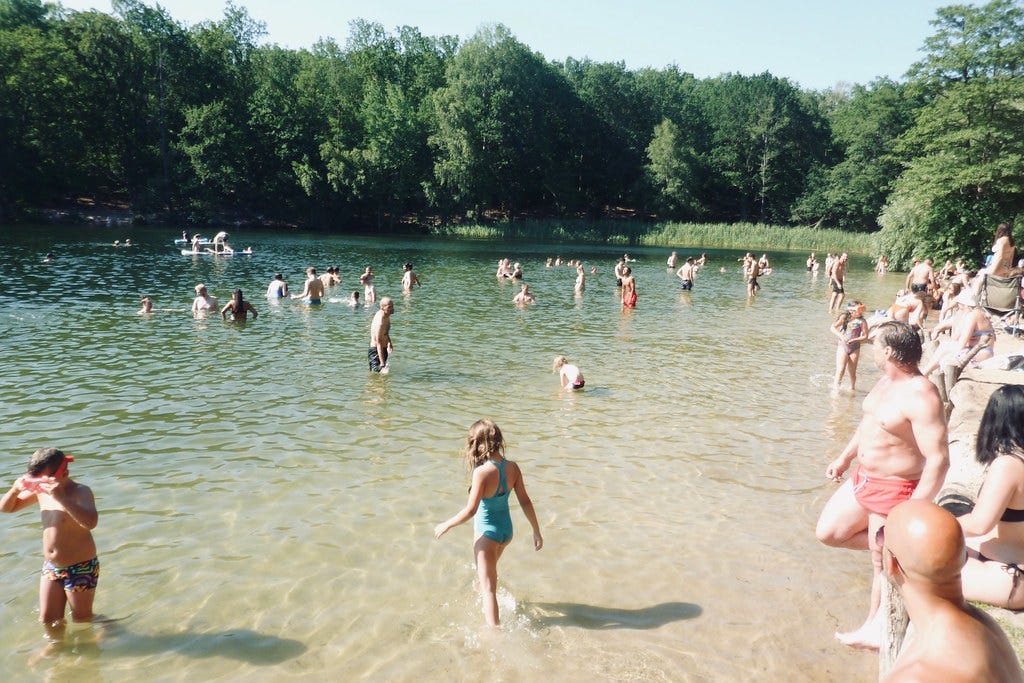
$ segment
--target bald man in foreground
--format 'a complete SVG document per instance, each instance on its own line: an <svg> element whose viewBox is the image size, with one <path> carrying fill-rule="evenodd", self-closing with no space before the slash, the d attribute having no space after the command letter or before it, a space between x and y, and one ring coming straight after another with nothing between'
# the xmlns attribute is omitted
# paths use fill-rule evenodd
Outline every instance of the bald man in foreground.
<svg viewBox="0 0 1024 683"><path fill-rule="evenodd" d="M960 572L966 558L964 539L959 523L949 512L929 501L914 499L897 505L890 513L884 527L879 530L879 543L882 547L882 569L887 579L897 587L903 599L913 630L885 681L889 683L916 681L932 681L948 683L984 681L1021 683L1024 679L1017 656L1003 631L989 615L964 601Z"/></svg>

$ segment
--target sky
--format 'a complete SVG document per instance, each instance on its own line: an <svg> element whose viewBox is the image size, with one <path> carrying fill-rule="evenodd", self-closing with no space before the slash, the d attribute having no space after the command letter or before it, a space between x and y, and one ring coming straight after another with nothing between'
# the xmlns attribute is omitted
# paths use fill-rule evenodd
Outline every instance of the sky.
<svg viewBox="0 0 1024 683"><path fill-rule="evenodd" d="M930 24L937 8L955 3L949 0L358 0L235 0L254 19L266 25L265 41L293 49L308 48L321 38L332 38L344 46L351 21L359 18L382 24L389 31L408 24L428 36L452 35L466 40L482 26L501 23L521 42L550 60L589 59L598 62L622 62L630 69L673 65L702 79L728 73L751 75L767 71L809 89L828 89L840 83L866 84L882 76L899 80L920 57L924 39L935 31ZM223 18L224 0L165 0L161 4L175 20L188 25ZM110 0L59 0L67 9L111 12Z"/></svg>

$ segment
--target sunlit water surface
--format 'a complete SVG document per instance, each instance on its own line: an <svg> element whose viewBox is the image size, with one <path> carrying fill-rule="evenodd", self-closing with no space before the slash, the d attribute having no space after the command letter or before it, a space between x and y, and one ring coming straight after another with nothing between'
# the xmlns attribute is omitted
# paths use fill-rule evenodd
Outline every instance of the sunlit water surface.
<svg viewBox="0 0 1024 683"><path fill-rule="evenodd" d="M668 249L632 248L640 302L635 311L621 311L611 270L622 248L235 234L235 246L253 245L254 256L182 257L163 230L40 227L3 233L0 337L3 341L0 473L12 482L36 447L55 444L76 456L71 475L94 489L102 517L95 533L103 565L96 610L118 620L113 626L69 635L64 648L42 657L36 589L40 560L38 512L4 516L0 568L0 680L202 680L777 681L876 680L875 658L839 647L831 634L859 624L867 607L868 556L821 547L813 537L814 520L834 487L822 476L827 462L848 439L860 415L860 402L877 375L867 346L857 393L829 394L835 345L830 336L826 278L805 272L805 254L773 253L776 269L748 301L734 251L713 251L692 293L682 292L664 265ZM499 566L502 632L485 630L474 590L470 524L434 542L432 528L464 505L467 480L460 453L467 425L486 415L501 425L539 513L546 546L534 553L525 519L513 502L517 535ZM367 264L377 272L378 292L396 297L392 373L372 376L365 365L371 310L343 304ZM298 291L307 265L339 265L344 280L322 307L264 300L263 291L276 270ZM188 309L198 281L224 302L241 287L261 315L247 324L192 319ZM901 277L873 275L866 259L853 259L849 295L883 308ZM518 287L493 276L502 255L521 262L538 302L523 311L510 303ZM588 383L583 392L561 393L550 363L557 353L579 363ZM559 254L599 267L581 298L573 295L574 269L544 267L545 258ZM399 284L402 262L413 261L424 287L404 296ZM154 297L156 314L137 316L141 294ZM117 249L111 243L128 235L141 244Z"/></svg>

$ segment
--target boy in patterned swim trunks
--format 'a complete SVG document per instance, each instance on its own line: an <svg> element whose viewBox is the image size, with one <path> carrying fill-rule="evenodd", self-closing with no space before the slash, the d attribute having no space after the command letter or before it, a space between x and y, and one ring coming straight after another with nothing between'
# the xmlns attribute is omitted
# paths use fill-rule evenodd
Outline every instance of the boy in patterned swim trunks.
<svg viewBox="0 0 1024 683"><path fill-rule="evenodd" d="M17 479L0 501L0 512L15 512L35 503L39 503L43 528L44 563L40 583L40 618L53 638L62 635L66 607L70 604L73 622L89 622L93 620L93 604L99 573L99 562L91 530L98 524L98 515L93 494L90 488L71 480L67 465L74 459L55 448L41 448L34 453L28 464L27 474Z"/></svg>

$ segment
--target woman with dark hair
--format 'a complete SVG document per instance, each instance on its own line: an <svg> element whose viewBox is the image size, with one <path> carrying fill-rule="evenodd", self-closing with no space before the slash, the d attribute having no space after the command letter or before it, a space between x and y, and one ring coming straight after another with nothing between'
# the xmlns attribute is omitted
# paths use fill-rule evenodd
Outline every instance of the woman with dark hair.
<svg viewBox="0 0 1024 683"><path fill-rule="evenodd" d="M985 478L973 510L958 519L967 539L968 557L962 571L964 598L1015 610L1024 609L1024 591L1021 587L1024 561L1024 385L1004 385L992 394L982 417L976 443L976 460L986 467Z"/></svg>
<svg viewBox="0 0 1024 683"><path fill-rule="evenodd" d="M222 319L226 319L229 312L231 313L232 320L245 322L248 312L252 312L254 321L258 317L258 313L251 303L244 300L242 290L236 288L232 295L232 299L221 309Z"/></svg>

